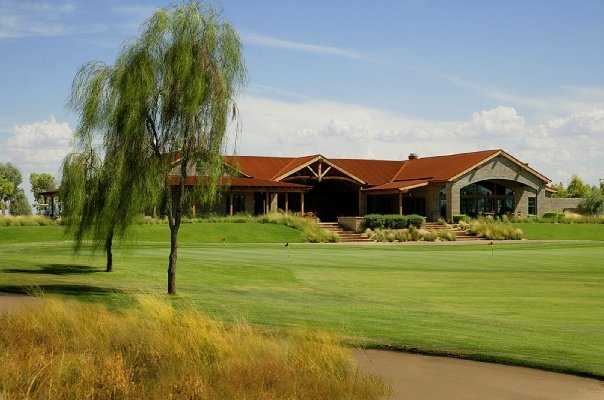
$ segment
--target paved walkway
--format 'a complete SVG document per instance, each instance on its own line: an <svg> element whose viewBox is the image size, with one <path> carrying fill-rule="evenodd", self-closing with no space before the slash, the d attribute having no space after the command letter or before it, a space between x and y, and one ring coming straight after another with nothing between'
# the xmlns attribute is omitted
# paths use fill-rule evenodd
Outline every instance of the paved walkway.
<svg viewBox="0 0 604 400"><path fill-rule="evenodd" d="M354 356L362 370L381 376L393 387L394 393L393 400L411 399L432 400L599 400L604 399L604 382L570 375L549 372L528 368L502 365L443 357L438 357L379 350L354 350Z"/></svg>
<svg viewBox="0 0 604 400"><path fill-rule="evenodd" d="M4 312L17 310L19 308L30 304L34 304L40 301L39 299L31 296L24 295L18 294L4 293L0 292L0 313Z"/></svg>

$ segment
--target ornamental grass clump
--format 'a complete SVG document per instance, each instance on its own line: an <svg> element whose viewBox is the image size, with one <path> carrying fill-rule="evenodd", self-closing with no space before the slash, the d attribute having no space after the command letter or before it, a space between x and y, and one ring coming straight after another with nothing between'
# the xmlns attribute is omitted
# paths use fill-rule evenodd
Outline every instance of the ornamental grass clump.
<svg viewBox="0 0 604 400"><path fill-rule="evenodd" d="M54 220L44 216L38 215L32 215L28 216L0 216L0 226L40 226L55 225L59 223L58 220Z"/></svg>
<svg viewBox="0 0 604 400"><path fill-rule="evenodd" d="M378 399L388 395L389 390L378 378L361 373L354 364L348 351L341 347L337 339L330 335L305 331L293 332L263 332L244 323L225 325L202 314L191 307L176 308L157 298L141 297L132 308L112 312L102 305L54 300L42 300L33 307L14 313L0 314L0 399L141 399L156 400L163 399Z"/></svg>
<svg viewBox="0 0 604 400"><path fill-rule="evenodd" d="M422 241L427 241L431 242L438 241L452 241L456 240L455 234L451 231L418 229L413 226L407 229L398 229L394 230L390 229L379 229L373 230L367 228L364 234L370 239L377 242L399 242Z"/></svg>
<svg viewBox="0 0 604 400"><path fill-rule="evenodd" d="M308 241L312 243L320 243L335 242L339 241L339 236L334 232L321 228L314 218L308 218L295 215L289 213L273 212L257 217L258 222L265 223L271 223L285 225L301 231L305 234Z"/></svg>
<svg viewBox="0 0 604 400"><path fill-rule="evenodd" d="M497 220L490 218L482 218L484 219L473 220L467 225L466 230L470 233L477 236L492 240L518 240L523 239L524 235L523 231L521 229L514 226L510 223Z"/></svg>

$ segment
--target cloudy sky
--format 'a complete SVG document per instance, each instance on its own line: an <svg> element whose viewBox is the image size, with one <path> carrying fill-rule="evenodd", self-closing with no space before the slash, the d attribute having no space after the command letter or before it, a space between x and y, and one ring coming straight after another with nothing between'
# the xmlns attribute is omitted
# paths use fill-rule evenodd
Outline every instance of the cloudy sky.
<svg viewBox="0 0 604 400"><path fill-rule="evenodd" d="M527 162L555 181L565 181L575 172L595 184L604 174L604 1L549 1L463 2L419 0L397 1L221 1L212 2L241 33L250 81L239 100L241 131L230 136L228 152L241 154L296 155L320 153L334 157L405 158L409 152L430 155L501 147ZM77 122L65 103L74 74L80 65L92 59L112 63L121 46L137 34L140 24L158 7L170 5L172 1L0 1L0 160L16 163L26 174L32 171L58 172L59 162L69 150L71 135Z"/></svg>

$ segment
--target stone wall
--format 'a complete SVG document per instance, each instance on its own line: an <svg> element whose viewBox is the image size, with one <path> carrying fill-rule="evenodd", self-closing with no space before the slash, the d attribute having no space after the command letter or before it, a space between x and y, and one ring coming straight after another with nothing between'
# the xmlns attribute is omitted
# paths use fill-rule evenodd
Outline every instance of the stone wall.
<svg viewBox="0 0 604 400"><path fill-rule="evenodd" d="M544 212L556 212L573 211L577 211L579 204L585 199L581 198L558 198L546 197L542 200L544 203Z"/></svg>
<svg viewBox="0 0 604 400"><path fill-rule="evenodd" d="M338 217L338 224L344 228L348 230L351 230L358 233L362 231L364 221L364 217Z"/></svg>

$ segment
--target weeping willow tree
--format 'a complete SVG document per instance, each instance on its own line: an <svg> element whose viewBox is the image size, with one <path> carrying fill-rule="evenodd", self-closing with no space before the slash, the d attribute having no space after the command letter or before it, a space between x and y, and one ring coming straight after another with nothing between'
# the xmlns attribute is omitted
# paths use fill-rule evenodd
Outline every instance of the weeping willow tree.
<svg viewBox="0 0 604 400"><path fill-rule="evenodd" d="M168 261L168 294L176 293L176 268L179 230L184 211L195 201L210 203L215 198L222 167L222 155L228 121L237 117L235 99L246 78L239 35L217 12L195 1L168 9L160 9L146 22L139 37L123 48L113 66L93 61L81 67L74 80L70 103L80 116L77 137L80 142L100 143L104 155L103 170L109 171L103 185L109 193L102 206L91 200L90 206L110 221L127 221L149 197L165 196L170 234L170 253ZM110 222L102 230L114 224Z"/></svg>

